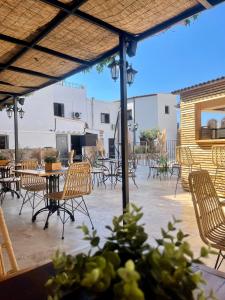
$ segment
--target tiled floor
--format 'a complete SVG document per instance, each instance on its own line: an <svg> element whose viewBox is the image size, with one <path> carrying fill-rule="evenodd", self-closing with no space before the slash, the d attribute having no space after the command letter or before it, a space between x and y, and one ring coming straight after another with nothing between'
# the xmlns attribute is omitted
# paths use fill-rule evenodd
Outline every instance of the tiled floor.
<svg viewBox="0 0 225 300"><path fill-rule="evenodd" d="M89 218L77 212L75 223L69 221L65 227L65 239L61 241L61 233L62 225L58 217L55 215L51 217L48 229L44 231L43 228L46 214L39 215L35 223L31 223L31 208L27 206L24 209L21 216L18 215L22 199L12 199L9 194L2 205L17 259L20 267L32 267L43 263L50 260L56 249L60 249L72 253L76 253L80 251L87 251L88 247L88 243L82 240L82 233L76 227L84 222L90 227ZM138 190L130 181L130 201L142 206L144 211L144 221L149 237L150 243L154 243L154 238L158 237L160 233L160 228L166 225L173 215L182 220L181 226L185 233L190 235L188 239L191 244L192 248L197 255L202 244L198 232L191 200L190 194L183 191L179 187L176 199L174 199L175 179L147 179L148 171L148 167L138 167L137 178ZM105 225L110 223L113 216L121 213L122 209L121 190L121 184L117 184L116 189L112 189L109 183L106 189L103 187L95 188L90 196L86 197L86 201L95 226L102 238L106 235ZM213 266L216 257L213 256L205 261L208 266ZM222 265L221 271L225 269Z"/></svg>

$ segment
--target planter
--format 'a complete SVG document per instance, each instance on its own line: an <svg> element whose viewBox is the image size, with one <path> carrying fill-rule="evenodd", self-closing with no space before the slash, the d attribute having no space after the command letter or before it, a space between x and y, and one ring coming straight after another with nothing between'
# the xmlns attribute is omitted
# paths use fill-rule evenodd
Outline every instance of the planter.
<svg viewBox="0 0 225 300"><path fill-rule="evenodd" d="M0 166L5 166L9 164L10 160L0 160Z"/></svg>
<svg viewBox="0 0 225 300"><path fill-rule="evenodd" d="M45 171L54 171L61 170L62 168L61 162L57 162L55 163L45 163Z"/></svg>

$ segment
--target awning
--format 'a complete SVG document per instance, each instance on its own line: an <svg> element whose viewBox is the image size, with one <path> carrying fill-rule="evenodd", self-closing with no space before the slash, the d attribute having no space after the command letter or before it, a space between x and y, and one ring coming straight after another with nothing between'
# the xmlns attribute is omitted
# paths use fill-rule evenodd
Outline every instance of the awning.
<svg viewBox="0 0 225 300"><path fill-rule="evenodd" d="M59 1L53 0L0 0L0 103L7 101L14 96L24 95L46 86L85 69L118 52L119 48L119 36L124 35L128 41L138 41L162 31L179 22L201 11L224 1L225 0L134 0L63 0Z"/></svg>

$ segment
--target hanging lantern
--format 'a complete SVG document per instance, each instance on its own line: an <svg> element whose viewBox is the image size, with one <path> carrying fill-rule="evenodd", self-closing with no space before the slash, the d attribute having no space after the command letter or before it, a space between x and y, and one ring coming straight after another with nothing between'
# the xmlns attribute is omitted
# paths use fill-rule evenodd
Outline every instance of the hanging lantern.
<svg viewBox="0 0 225 300"><path fill-rule="evenodd" d="M8 110L6 110L8 118L11 118L13 113L13 109L10 107L8 108L6 109Z"/></svg>
<svg viewBox="0 0 225 300"><path fill-rule="evenodd" d="M130 86L134 81L134 78L136 74L137 73L139 73L131 67L133 66L131 64L127 69L127 82Z"/></svg>
<svg viewBox="0 0 225 300"><path fill-rule="evenodd" d="M114 59L108 66L111 70L111 76L114 81L116 81L119 77L120 68L119 67L119 62Z"/></svg>
<svg viewBox="0 0 225 300"><path fill-rule="evenodd" d="M19 117L22 119L24 116L25 111L21 108L17 111L19 112Z"/></svg>

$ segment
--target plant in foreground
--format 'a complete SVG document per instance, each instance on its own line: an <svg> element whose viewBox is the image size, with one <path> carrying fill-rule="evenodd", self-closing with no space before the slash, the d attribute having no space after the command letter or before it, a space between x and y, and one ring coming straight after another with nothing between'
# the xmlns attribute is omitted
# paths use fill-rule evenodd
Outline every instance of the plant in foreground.
<svg viewBox="0 0 225 300"><path fill-rule="evenodd" d="M110 233L102 247L96 230L90 232L87 226L84 225L80 227L84 234L84 239L90 241L91 249L87 255L82 253L75 256L68 255L57 252L53 260L53 263L56 271L56 275L48 280L47 285L51 290L48 300L69 299L101 299L133 300L154 299L170 300L215 299L211 293L207 298L200 286L204 283L200 273L194 272L192 267L193 263L201 263L201 258L207 257L211 251L205 247L201 247L200 256L195 259L189 244L185 239L187 236L181 230L176 228L177 223L181 222L173 217L173 221L168 223L167 229L161 229L161 238L156 240L157 245L154 247L147 243L148 236L144 229L144 224L139 224L143 214L141 209L132 204L125 214L118 217L113 218L112 226L106 226ZM72 295L72 298L66 298L66 295ZM193 292L196 294L194 299Z"/></svg>

